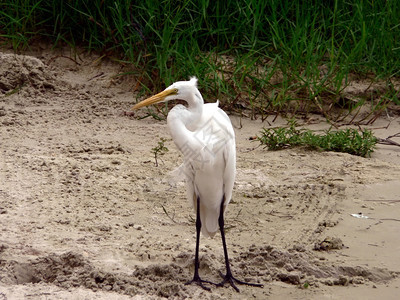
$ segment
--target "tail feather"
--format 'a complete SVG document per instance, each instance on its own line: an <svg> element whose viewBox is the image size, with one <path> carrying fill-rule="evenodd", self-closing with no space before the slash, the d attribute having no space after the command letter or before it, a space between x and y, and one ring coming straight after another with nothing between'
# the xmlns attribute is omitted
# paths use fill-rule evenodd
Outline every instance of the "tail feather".
<svg viewBox="0 0 400 300"><path fill-rule="evenodd" d="M219 216L219 209L207 209L201 205L200 208L200 216L202 224L202 234L206 237L214 237L219 228L218 220Z"/></svg>

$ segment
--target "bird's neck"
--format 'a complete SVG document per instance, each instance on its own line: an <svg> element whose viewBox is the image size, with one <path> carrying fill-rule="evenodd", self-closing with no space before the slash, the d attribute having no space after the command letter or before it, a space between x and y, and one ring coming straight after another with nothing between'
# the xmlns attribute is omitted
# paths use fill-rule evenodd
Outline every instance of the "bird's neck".
<svg viewBox="0 0 400 300"><path fill-rule="evenodd" d="M188 106L188 110L190 113L190 118L189 122L185 122L186 126L189 130L193 131L200 120L202 116L203 111L204 101L202 96L198 90L196 89L195 93L191 95L191 98L187 99Z"/></svg>
<svg viewBox="0 0 400 300"><path fill-rule="evenodd" d="M173 140L180 151L185 155L185 149L192 149L193 132L188 128L188 124L190 124L190 119L192 118L192 114L185 106L181 105L177 105L172 109L168 115L167 120L168 127Z"/></svg>

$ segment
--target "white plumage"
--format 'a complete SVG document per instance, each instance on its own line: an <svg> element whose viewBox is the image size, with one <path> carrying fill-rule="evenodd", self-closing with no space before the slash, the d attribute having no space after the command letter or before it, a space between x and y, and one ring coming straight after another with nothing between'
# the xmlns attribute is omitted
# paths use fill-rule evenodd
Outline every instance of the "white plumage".
<svg viewBox="0 0 400 300"><path fill-rule="evenodd" d="M202 232L204 236L213 236L218 230L218 220L221 202L224 194L226 199L224 205L225 209L231 199L235 176L236 153L234 132L229 118L224 111L218 107L218 103L204 104L203 99L196 86L196 79L188 82L178 82L171 85L188 94L183 98L182 92L174 96L179 99L184 99L189 103L187 108L180 104L173 108L168 115L167 122L173 141L184 156L184 162L181 168L186 177L187 195L188 199L196 210L197 195L200 199L200 214L202 225Z"/></svg>
<svg viewBox="0 0 400 300"><path fill-rule="evenodd" d="M195 282L205 289L210 290L202 284L212 282L201 280L198 273L199 263L198 253L199 249L200 229L204 236L213 236L220 228L224 250L226 269L226 274L223 281L219 285L229 282L239 292L234 282L256 286L262 285L248 283L238 280L233 277L230 269L225 239L223 215L232 197L232 192L235 178L236 162L235 135L230 119L225 112L218 107L218 100L216 103L204 104L204 100L197 87L197 79L193 77L188 81L180 81L174 83L162 92L147 99L135 105L132 109L138 109L145 106L160 102L178 99L186 101L189 106L177 105L168 113L167 122L170 133L175 144L183 155L184 161L179 170L186 176L187 196L188 200L194 206L196 213L196 243L195 272L193 280L188 283Z"/></svg>

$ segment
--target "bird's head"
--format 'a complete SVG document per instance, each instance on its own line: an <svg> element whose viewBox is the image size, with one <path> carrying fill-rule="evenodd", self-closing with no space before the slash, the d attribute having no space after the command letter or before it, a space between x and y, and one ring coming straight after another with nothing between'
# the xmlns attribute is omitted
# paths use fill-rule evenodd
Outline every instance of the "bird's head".
<svg viewBox="0 0 400 300"><path fill-rule="evenodd" d="M143 107L162 102L178 99L183 100L187 100L194 94L197 89L197 77L193 77L188 81L179 81L174 83L165 89L165 90L138 103L131 108L135 110Z"/></svg>

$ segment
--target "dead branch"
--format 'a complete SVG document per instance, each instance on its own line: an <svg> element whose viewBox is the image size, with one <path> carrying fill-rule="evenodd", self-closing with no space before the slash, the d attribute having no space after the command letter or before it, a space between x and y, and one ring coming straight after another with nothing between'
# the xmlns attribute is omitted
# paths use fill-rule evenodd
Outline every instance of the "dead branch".
<svg viewBox="0 0 400 300"><path fill-rule="evenodd" d="M72 58L68 56L62 55L59 55L55 56L51 58L50 57L49 63L50 63L58 58L63 58L71 60L71 61L80 66L81 64L79 62Z"/></svg>
<svg viewBox="0 0 400 300"><path fill-rule="evenodd" d="M380 202L389 202L391 203L400 202L400 200L396 200L384 199L368 199L363 201L367 201Z"/></svg>
<svg viewBox="0 0 400 300"><path fill-rule="evenodd" d="M396 134L389 136L386 138L385 139L377 138L378 142L377 143L379 144L388 145L399 146L400 148L400 144L392 140L392 138L399 137L400 139L400 133L396 133Z"/></svg>

